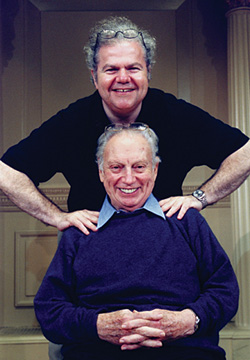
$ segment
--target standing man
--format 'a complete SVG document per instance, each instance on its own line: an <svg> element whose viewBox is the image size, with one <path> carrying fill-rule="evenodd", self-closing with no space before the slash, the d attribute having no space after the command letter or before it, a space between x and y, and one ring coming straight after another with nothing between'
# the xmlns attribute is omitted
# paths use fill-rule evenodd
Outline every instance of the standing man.
<svg viewBox="0 0 250 360"><path fill-rule="evenodd" d="M148 88L155 54L156 40L125 17L116 17L102 20L91 30L89 42L85 48L87 61L97 91L88 97L78 100L67 108L59 112L40 127L32 132L30 136L11 148L4 154L0 163L0 187L15 204L28 213L47 224L63 230L70 226L77 226L85 235L89 233L88 229L95 231L98 217L98 211L105 195L98 181L98 175L94 164L95 144L104 127L110 124L129 124L136 121L147 123L159 135L161 146L160 150L163 163L155 188L155 194L158 199L164 199L160 203L164 212L169 216L179 210L178 219L182 218L188 208L192 207L199 210L221 199L232 192L246 179L250 171L250 143L245 135L214 118L200 109L160 90ZM39 183L49 180L56 172L61 172L70 185L68 204L69 213L62 211L39 191L37 187ZM185 177L192 168L201 165L206 165L217 170L214 176L192 195L183 197L181 188Z"/></svg>

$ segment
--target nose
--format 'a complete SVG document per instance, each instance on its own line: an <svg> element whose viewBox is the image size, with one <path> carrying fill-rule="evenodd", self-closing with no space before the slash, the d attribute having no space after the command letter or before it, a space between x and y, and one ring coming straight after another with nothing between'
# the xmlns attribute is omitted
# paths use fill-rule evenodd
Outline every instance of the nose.
<svg viewBox="0 0 250 360"><path fill-rule="evenodd" d="M133 183L134 183L135 179L135 175L134 177L133 172L131 168L127 168L124 173L123 180L125 184L130 185Z"/></svg>
<svg viewBox="0 0 250 360"><path fill-rule="evenodd" d="M120 70L117 77L117 82L122 83L126 83L130 81L130 78L127 70L123 68L121 69Z"/></svg>

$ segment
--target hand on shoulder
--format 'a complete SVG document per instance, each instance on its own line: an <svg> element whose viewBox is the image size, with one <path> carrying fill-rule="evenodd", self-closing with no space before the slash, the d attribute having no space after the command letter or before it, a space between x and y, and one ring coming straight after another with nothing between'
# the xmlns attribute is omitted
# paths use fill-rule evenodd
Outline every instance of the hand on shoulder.
<svg viewBox="0 0 250 360"><path fill-rule="evenodd" d="M203 210L202 209L202 205L201 202L191 195L186 195L188 196L180 196L170 197L159 201L159 203L163 211L166 215L168 217L170 217L179 211L178 216L177 214L177 219L180 220L183 218L186 213L188 209L193 208L199 211Z"/></svg>

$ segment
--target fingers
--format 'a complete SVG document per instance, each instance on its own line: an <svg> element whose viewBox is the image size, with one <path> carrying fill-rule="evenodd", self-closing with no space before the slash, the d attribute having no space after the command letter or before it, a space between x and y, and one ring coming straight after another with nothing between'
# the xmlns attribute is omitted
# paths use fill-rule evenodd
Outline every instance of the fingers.
<svg viewBox="0 0 250 360"><path fill-rule="evenodd" d="M136 342L143 341L139 338L141 337L152 338L162 338L165 336L165 332L162 330L161 329L147 326L141 326L143 327L139 327L133 330L133 334L130 334L123 337L120 339L133 339L137 337L138 337L138 341Z"/></svg>
<svg viewBox="0 0 250 360"><path fill-rule="evenodd" d="M163 316L160 310L154 309L156 310L140 312L133 311L134 318L129 320L125 321L122 326L122 330L126 330L127 334L121 337L120 342L122 350L132 350L136 349L140 347L162 347L162 341L165 336L165 332L160 328L159 323Z"/></svg>
<svg viewBox="0 0 250 360"><path fill-rule="evenodd" d="M169 210L166 214L167 217L170 217L179 211L178 216L177 214L177 219L181 220L183 218L187 211L191 206L190 202L187 200L183 198L179 198L178 200L177 198Z"/></svg>
<svg viewBox="0 0 250 360"><path fill-rule="evenodd" d="M92 230L95 228L96 230L96 226L93 224L97 224L99 215L99 212L92 211L86 210L76 211L75 213L78 217L80 221L82 221L85 226Z"/></svg>
<svg viewBox="0 0 250 360"><path fill-rule="evenodd" d="M183 218L189 208L194 208L201 212L202 208L202 205L200 201L196 199L191 195L186 196L172 197L165 199L161 200L159 203L163 211L166 215L167 217L171 217L173 215L178 211L179 211L177 218L180 220Z"/></svg>
<svg viewBox="0 0 250 360"><path fill-rule="evenodd" d="M166 333L162 330L157 328L145 326L136 329L136 334L139 335L143 336L147 338L164 338L165 334Z"/></svg>
<svg viewBox="0 0 250 360"><path fill-rule="evenodd" d="M140 318L138 319L136 319L130 320L126 322L122 325L122 329L126 330L130 330L145 326L150 326L151 322L151 321L146 319Z"/></svg>
<svg viewBox="0 0 250 360"><path fill-rule="evenodd" d="M95 224L97 224L98 220L98 217L99 213L86 210L84 210L77 212L77 213L74 220L75 221L74 226L75 226L85 234L87 235L89 234L89 230L96 231L97 231L97 228Z"/></svg>
<svg viewBox="0 0 250 360"><path fill-rule="evenodd" d="M76 220L71 226L75 226L76 227L86 235L89 235L89 230L96 231L97 231L97 230L96 226L89 221L84 220L84 224L86 225L83 225L83 222L79 220L80 221Z"/></svg>
<svg viewBox="0 0 250 360"><path fill-rule="evenodd" d="M120 310L108 313L99 314L97 318L97 331L99 338L105 341L107 341L113 344L119 345L120 344L119 340L124 336L129 334L125 331L121 328L121 326L125 320L126 321L132 317L133 315L131 311L127 309L122 309L124 310ZM130 335L132 335L131 332Z"/></svg>
<svg viewBox="0 0 250 360"><path fill-rule="evenodd" d="M183 204L181 207L179 212L177 216L177 219L180 220L183 218L187 211L191 206L187 206L187 204ZM167 215L168 217L173 215L170 214Z"/></svg>
<svg viewBox="0 0 250 360"><path fill-rule="evenodd" d="M183 205L185 200L184 197L170 197L170 198L162 200L159 202L161 207L163 211L166 215L167 217L171 217L173 215L182 208ZM185 213L185 211L183 208L183 213ZM184 217L184 214L183 215Z"/></svg>
<svg viewBox="0 0 250 360"><path fill-rule="evenodd" d="M161 310L159 309L155 309L153 310L138 312L134 310L133 313L134 314L138 316L138 318L143 319L155 321L162 319L163 315Z"/></svg>
<svg viewBox="0 0 250 360"><path fill-rule="evenodd" d="M170 209L174 202L177 197L168 197L170 198L163 199L159 201L159 204L164 212L168 211Z"/></svg>
<svg viewBox="0 0 250 360"><path fill-rule="evenodd" d="M89 230L96 231L97 231L97 228L95 224L97 224L99 215L99 212L86 210L80 210L82 211L77 211L70 213L62 213L62 215L59 222L58 229L60 230L64 230L69 227L71 226L75 226L76 227L86 235L89 235Z"/></svg>
<svg viewBox="0 0 250 360"><path fill-rule="evenodd" d="M97 326L98 335L101 339L117 345L120 345L122 350L132 350L144 347L157 348L162 346L165 341L172 341L193 334L194 330L195 315L189 308L182 311L173 311L162 309L156 309L149 311L140 312L124 309L113 312L101 314L98 315Z"/></svg>
<svg viewBox="0 0 250 360"><path fill-rule="evenodd" d="M161 339L163 339L165 335L164 331L157 329L148 327L144 326L146 327L137 328L135 333L125 336L122 337L119 342L122 344L121 349L124 350L132 350L141 347L154 347L154 348L163 346L162 345L162 343Z"/></svg>
<svg viewBox="0 0 250 360"><path fill-rule="evenodd" d="M133 318L128 320L123 323L122 328L122 329L126 330L130 330L140 328L147 326L151 328L155 328L159 329L160 325L159 321L163 319L163 314L161 310L159 309L154 309L154 310L138 312L135 309L133 312Z"/></svg>
<svg viewBox="0 0 250 360"><path fill-rule="evenodd" d="M134 350L143 347L157 348L162 347L163 343L159 340L148 339L146 340L136 344L124 344L121 346L121 350Z"/></svg>

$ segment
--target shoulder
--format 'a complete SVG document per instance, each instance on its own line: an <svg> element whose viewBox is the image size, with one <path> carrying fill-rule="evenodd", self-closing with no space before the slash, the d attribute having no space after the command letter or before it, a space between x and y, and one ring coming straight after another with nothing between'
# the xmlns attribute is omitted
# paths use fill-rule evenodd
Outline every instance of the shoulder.
<svg viewBox="0 0 250 360"><path fill-rule="evenodd" d="M167 135L170 130L179 131L182 127L181 123L186 124L185 109L183 109L184 100L178 100L173 94L167 93L159 89L149 88L148 92L143 102L141 117L142 122L147 122L154 130L158 131L158 135L161 133Z"/></svg>
<svg viewBox="0 0 250 360"><path fill-rule="evenodd" d="M89 108L95 105L100 102L100 97L98 93L99 92L95 92L89 96L82 98L79 99L73 102L66 107L59 111L56 115L61 114L67 113L69 112L74 114L76 112L83 111L81 110L89 107Z"/></svg>
<svg viewBox="0 0 250 360"><path fill-rule="evenodd" d="M171 218L176 222L184 224L186 223L193 222L204 222L205 220L205 219L198 210L197 210L193 208L189 208L183 218L180 220L177 219L178 213L178 212L174 214Z"/></svg>
<svg viewBox="0 0 250 360"><path fill-rule="evenodd" d="M147 94L145 98L145 101L156 102L166 104L170 106L176 106L181 107L179 106L187 107L193 109L197 109L203 111L203 110L196 106L190 103L183 99L178 98L174 95L170 93L164 92L163 90L154 88L149 88Z"/></svg>
<svg viewBox="0 0 250 360"><path fill-rule="evenodd" d="M191 121L195 117L199 118L202 115L202 119L208 117L214 119L211 115L199 107L183 99L179 99L174 95L163 91L159 89L149 88L147 95L144 102L148 102L167 106L170 113L172 113L176 118L181 115L181 118L185 117L185 122L189 116Z"/></svg>
<svg viewBox="0 0 250 360"><path fill-rule="evenodd" d="M79 246L80 242L85 240L87 236L78 229L75 227L71 227L65 230L64 229L61 239L59 243L59 249L62 249L66 254L67 255L71 255L77 253Z"/></svg>
<svg viewBox="0 0 250 360"><path fill-rule="evenodd" d="M205 219L200 213L198 210L192 208L187 211L185 215L181 220L177 219L178 214L174 214L171 218L171 222L172 220L178 228L183 232L183 231L190 236L196 236L202 229L207 228L205 229L210 229Z"/></svg>
<svg viewBox="0 0 250 360"><path fill-rule="evenodd" d="M153 108L155 113L161 118L163 117L168 119L168 122L172 124L172 127L177 128L180 132L182 128L185 131L190 131L191 128L204 121L211 118L213 119L209 114L200 108L182 99L179 99L175 96L173 94L167 93L159 89L149 88L148 92L145 98L143 105L148 112Z"/></svg>
<svg viewBox="0 0 250 360"><path fill-rule="evenodd" d="M150 88L149 87L148 92L145 98L145 102L166 103L165 104L177 103L178 101L178 100L173 94L167 93L162 90L154 88Z"/></svg>
<svg viewBox="0 0 250 360"><path fill-rule="evenodd" d="M99 96L95 91L95 93L87 97L82 98L75 101L59 111L53 116L49 119L43 123L39 129L39 133L42 131L50 132L55 131L59 136L63 138L68 138L69 132L78 133L86 128L90 127L88 120L90 116L97 111L98 107L97 103L101 106Z"/></svg>

